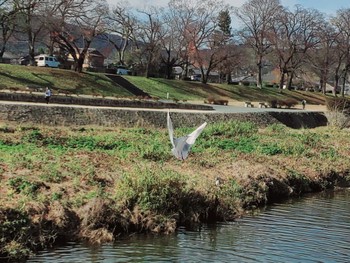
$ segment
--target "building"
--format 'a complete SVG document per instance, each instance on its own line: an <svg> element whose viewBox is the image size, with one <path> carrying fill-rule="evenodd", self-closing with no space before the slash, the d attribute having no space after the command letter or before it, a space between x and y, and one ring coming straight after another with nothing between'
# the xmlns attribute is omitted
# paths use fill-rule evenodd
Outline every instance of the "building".
<svg viewBox="0 0 350 263"><path fill-rule="evenodd" d="M105 57L97 50L93 48L89 48L85 57L83 65L83 68L102 68L104 67L104 63ZM70 53L67 60L70 61L73 65L73 58ZM79 54L77 54L77 57L79 57ZM81 52L81 49L78 51Z"/></svg>

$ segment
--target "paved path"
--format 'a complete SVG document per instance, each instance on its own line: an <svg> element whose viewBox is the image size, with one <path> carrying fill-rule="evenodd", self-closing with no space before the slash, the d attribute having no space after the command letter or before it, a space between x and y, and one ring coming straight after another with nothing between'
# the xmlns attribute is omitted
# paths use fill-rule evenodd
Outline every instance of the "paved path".
<svg viewBox="0 0 350 263"><path fill-rule="evenodd" d="M305 110L301 109L301 105L297 105L295 108L291 109L264 108L254 107L244 107L244 102L234 101L235 102L230 102L228 106L218 105L210 105L215 110L211 111L208 111L208 113L233 113L268 112L306 112L308 111L325 112L327 108L323 105L307 105ZM141 111L166 111L169 109L163 109L141 108L119 107L95 106L78 105L64 104L56 104L52 103L48 104L44 103L22 102L14 101L0 101L1 104L11 104L34 105L38 105L50 107L52 106L61 107L66 107L89 108L102 108L123 110L127 110L134 111L134 110ZM203 110L176 109L171 109L171 111L182 112L203 112ZM202 104L199 102L193 101L187 103L191 103L196 104ZM258 105L258 103L253 103L253 105ZM201 103L204 105L209 105Z"/></svg>
<svg viewBox="0 0 350 263"><path fill-rule="evenodd" d="M253 108L241 106L230 106L213 105L213 107L216 112L229 113L237 113L258 112L282 112L280 111L287 112L301 112L310 111L323 112L327 109L323 106L315 105L311 105L304 110L300 107L298 107L290 109L286 109L282 108L283 109L275 108L263 108L253 107Z"/></svg>

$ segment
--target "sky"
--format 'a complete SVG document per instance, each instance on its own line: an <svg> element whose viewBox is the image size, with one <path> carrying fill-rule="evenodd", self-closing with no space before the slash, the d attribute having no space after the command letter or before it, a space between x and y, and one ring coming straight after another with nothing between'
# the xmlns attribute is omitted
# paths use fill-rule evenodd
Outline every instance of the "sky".
<svg viewBox="0 0 350 263"><path fill-rule="evenodd" d="M318 10L329 15L335 15L337 10L343 8L350 8L350 0L281 0L282 5L291 8L297 4L298 4L306 8L313 8ZM127 0L131 6L142 9L146 6L160 6L165 7L170 0ZM223 0L228 4L232 6L238 7L242 5L247 0ZM119 0L107 0L112 7Z"/></svg>

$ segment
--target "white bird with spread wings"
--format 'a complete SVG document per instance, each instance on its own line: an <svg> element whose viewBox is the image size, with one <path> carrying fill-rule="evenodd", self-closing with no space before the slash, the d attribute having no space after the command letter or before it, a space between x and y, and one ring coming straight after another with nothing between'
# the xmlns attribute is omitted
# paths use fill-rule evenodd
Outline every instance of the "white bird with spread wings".
<svg viewBox="0 0 350 263"><path fill-rule="evenodd" d="M173 125L171 120L169 111L168 110L167 117L167 123L169 134L170 140L171 142L173 147L171 151L176 158L180 160L183 160L187 158L191 147L195 142L197 138L201 133L207 124L206 121L195 130L191 133L186 136L185 136L178 138L174 138L174 134Z"/></svg>

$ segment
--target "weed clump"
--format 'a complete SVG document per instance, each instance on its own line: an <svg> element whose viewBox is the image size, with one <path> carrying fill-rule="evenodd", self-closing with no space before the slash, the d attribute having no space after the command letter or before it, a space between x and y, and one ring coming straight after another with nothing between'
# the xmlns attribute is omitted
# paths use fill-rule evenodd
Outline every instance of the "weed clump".
<svg viewBox="0 0 350 263"><path fill-rule="evenodd" d="M28 257L32 253L28 246L27 238L30 234L30 221L27 215L14 209L0 209L0 258L17 259L23 260Z"/></svg>

